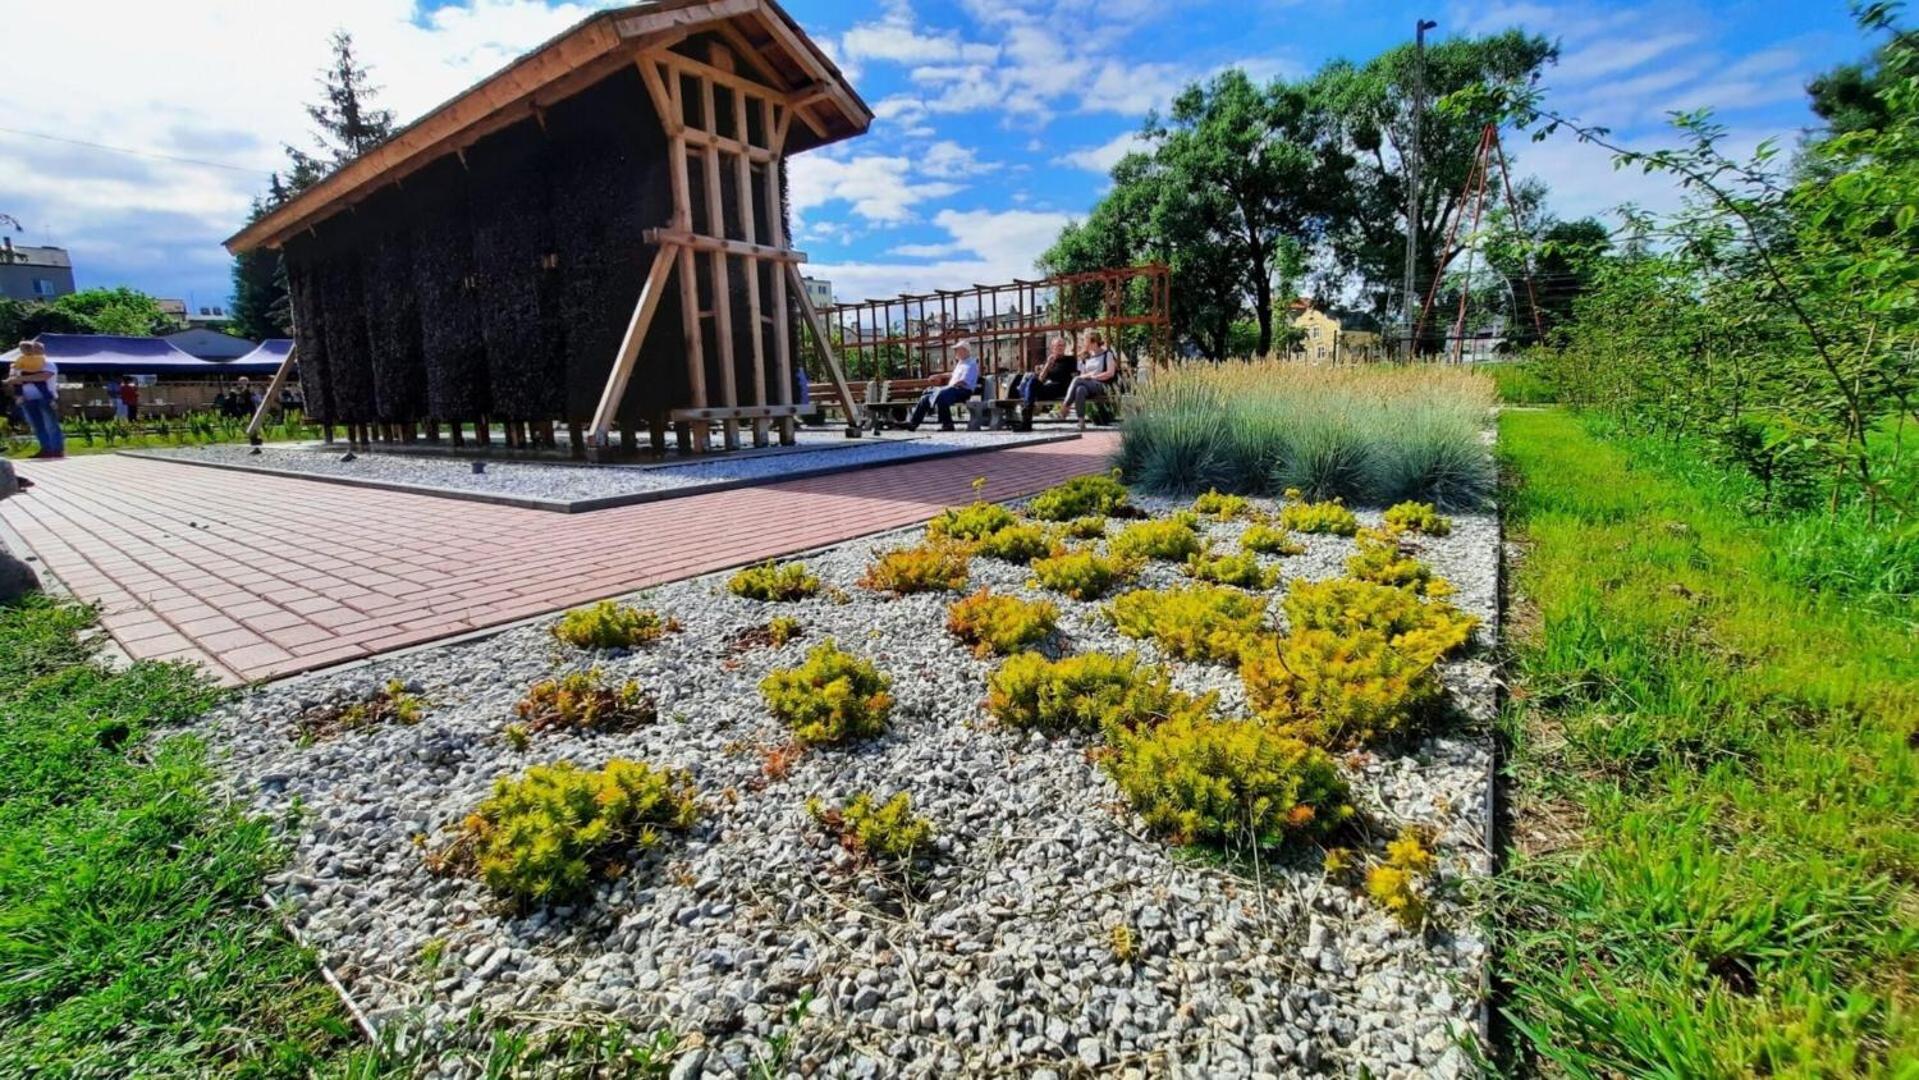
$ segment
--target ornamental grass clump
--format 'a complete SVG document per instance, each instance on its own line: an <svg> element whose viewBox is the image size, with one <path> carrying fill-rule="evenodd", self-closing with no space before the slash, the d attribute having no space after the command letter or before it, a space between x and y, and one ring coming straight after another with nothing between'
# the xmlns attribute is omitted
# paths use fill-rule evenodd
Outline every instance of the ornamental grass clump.
<svg viewBox="0 0 1919 1080"><path fill-rule="evenodd" d="M1196 697L1172 689L1168 675L1161 668L1141 663L1135 655L1080 654L1052 660L1033 652L1011 656L988 677L987 711L1004 725L1050 732L1105 732L1110 736L1157 724L1177 716L1198 717L1208 715L1216 702L1215 694Z"/></svg>
<svg viewBox="0 0 1919 1080"><path fill-rule="evenodd" d="M797 742L807 744L836 744L883 733L893 704L889 681L870 661L841 650L831 638L810 650L804 663L796 668L776 669L761 682L760 691L772 714L788 726Z"/></svg>
<svg viewBox="0 0 1919 1080"><path fill-rule="evenodd" d="M1033 498L1027 510L1031 516L1041 521L1063 522L1086 516L1110 516L1127 509L1129 496L1125 485L1112 476L1094 474L1073 478L1042 492Z"/></svg>
<svg viewBox="0 0 1919 1080"><path fill-rule="evenodd" d="M1252 590L1271 589L1280 579L1280 571L1263 566L1255 555L1248 551L1232 554L1203 554L1190 556L1183 571L1197 580Z"/></svg>
<svg viewBox="0 0 1919 1080"><path fill-rule="evenodd" d="M570 672L556 679L548 679L535 683L514 707L522 732L529 733L563 729L606 731L626 730L653 722L657 717L657 706L636 681L627 680L617 685L608 683L598 668L585 671Z"/></svg>
<svg viewBox="0 0 1919 1080"><path fill-rule="evenodd" d="M1119 736L1106 766L1118 787L1151 829L1177 843L1209 843L1232 849L1269 849L1282 846L1290 839L1320 836L1354 816L1348 790L1328 753L1255 721L1178 717Z"/></svg>
<svg viewBox="0 0 1919 1080"><path fill-rule="evenodd" d="M889 866L907 865L930 854L936 834L935 826L927 818L914 814L910 794L901 791L883 802L871 792L861 791L843 806L833 807L816 798L807 800L806 808L811 816L830 831L843 848L869 862Z"/></svg>
<svg viewBox="0 0 1919 1080"><path fill-rule="evenodd" d="M1431 658L1409 656L1392 647L1383 634L1373 630L1350 634L1298 629L1271 647L1249 648L1242 654L1240 672L1249 703L1260 719L1296 737L1330 748L1349 749L1419 732L1439 711L1444 691Z"/></svg>
<svg viewBox="0 0 1919 1080"><path fill-rule="evenodd" d="M1359 524L1355 515L1338 500L1319 502L1298 501L1290 498L1280 510L1279 521L1281 528L1301 533L1352 536L1359 532ZM1289 490L1289 496L1297 493Z"/></svg>
<svg viewBox="0 0 1919 1080"><path fill-rule="evenodd" d="M1242 495L1224 494L1215 489L1210 489L1194 499L1192 511L1199 515L1212 517L1222 521L1230 520L1245 516L1251 512L1251 502Z"/></svg>
<svg viewBox="0 0 1919 1080"><path fill-rule="evenodd" d="M959 592L964 590L970 578L971 546L951 540L929 540L921 545L895 549L881 554L868 568L859 583L866 588L895 595L942 591Z"/></svg>
<svg viewBox="0 0 1919 1080"><path fill-rule="evenodd" d="M1361 530L1357 537L1357 552L1347 560L1347 574L1354 579L1405 589L1417 595L1438 597L1450 595L1452 591L1450 584L1434 575L1430 568L1411 556L1401 541L1401 534L1394 529Z"/></svg>
<svg viewBox="0 0 1919 1080"><path fill-rule="evenodd" d="M801 563L776 564L770 561L740 570L729 579L727 587L734 595L753 600L768 602L791 602L806 599L816 594L820 588L820 580Z"/></svg>
<svg viewBox="0 0 1919 1080"><path fill-rule="evenodd" d="M1130 637L1154 641L1167 655L1179 659L1236 665L1243 650L1261 634L1268 600L1236 589L1208 584L1197 584L1165 590L1134 590L1115 599L1106 610L1120 633Z"/></svg>
<svg viewBox="0 0 1919 1080"><path fill-rule="evenodd" d="M662 618L657 612L608 601L603 601L588 607L570 611L551 627L555 637L568 644L581 648L627 648L655 643L667 632L679 629L677 621Z"/></svg>
<svg viewBox="0 0 1919 1080"><path fill-rule="evenodd" d="M1241 533L1240 544L1245 551L1276 556L1294 556L1303 554L1307 548L1285 528L1261 522L1257 522L1246 527Z"/></svg>
<svg viewBox="0 0 1919 1080"><path fill-rule="evenodd" d="M1337 578L1314 582L1294 581L1282 605L1291 631L1321 630L1345 637L1372 630L1385 636L1390 646L1409 658L1435 660L1453 654L1469 642L1479 621L1448 603L1423 600L1407 589L1349 578Z"/></svg>
<svg viewBox="0 0 1919 1080"><path fill-rule="evenodd" d="M1052 602L1027 600L983 589L949 605L946 629L962 642L972 647L976 656L1008 655L1026 650L1046 640L1057 628L1058 608Z"/></svg>
<svg viewBox="0 0 1919 1080"><path fill-rule="evenodd" d="M1137 575L1139 568L1137 561L1111 556L1103 556L1089 549L1064 551L1046 558L1035 559L1031 564L1033 585L1060 593L1074 600L1087 601L1101 599L1116 585L1130 581Z"/></svg>
<svg viewBox="0 0 1919 1080"><path fill-rule="evenodd" d="M689 774L614 758L602 770L582 771L567 763L531 766L522 777L496 780L492 795L464 820L450 845L431 859L434 871L475 876L496 893L524 906L569 900L585 892L596 878L617 876L627 855L658 843L662 830L685 829L698 817L696 796Z"/></svg>
<svg viewBox="0 0 1919 1080"><path fill-rule="evenodd" d="M963 507L948 508L932 519L928 526L928 535L937 538L975 541L1018 523L1017 515L998 503L976 502Z"/></svg>
<svg viewBox="0 0 1919 1080"><path fill-rule="evenodd" d="M1182 515L1169 518L1140 521L1128 526L1110 540L1107 548L1112 555L1130 559L1157 559L1180 562L1204 550L1204 543L1190 516Z"/></svg>
<svg viewBox="0 0 1919 1080"><path fill-rule="evenodd" d="M1025 563L1047 554L1052 549L1052 540L1041 526L1029 524L1015 524L1000 529L980 539L974 546L976 553L982 556L1008 562Z"/></svg>
<svg viewBox="0 0 1919 1080"><path fill-rule="evenodd" d="M1452 520L1442 514L1430 503L1407 501L1390 506L1383 514L1383 521L1387 528L1433 536L1446 536L1451 532Z"/></svg>

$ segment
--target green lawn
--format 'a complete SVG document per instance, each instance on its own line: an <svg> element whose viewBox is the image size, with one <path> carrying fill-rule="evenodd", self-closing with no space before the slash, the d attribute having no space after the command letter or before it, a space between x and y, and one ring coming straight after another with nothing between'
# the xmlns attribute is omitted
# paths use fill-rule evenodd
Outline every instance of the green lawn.
<svg viewBox="0 0 1919 1080"><path fill-rule="evenodd" d="M1780 553L1805 523L1752 520L1684 472L1596 437L1569 413L1509 411L1499 421L1510 528L1526 553L1515 579L1512 641L1517 682L1506 720L1512 849L1496 898L1504 1011L1524 1065L1573 1076L1919 1075L1919 920L1919 766L1919 656L1899 599L1809 591Z"/></svg>

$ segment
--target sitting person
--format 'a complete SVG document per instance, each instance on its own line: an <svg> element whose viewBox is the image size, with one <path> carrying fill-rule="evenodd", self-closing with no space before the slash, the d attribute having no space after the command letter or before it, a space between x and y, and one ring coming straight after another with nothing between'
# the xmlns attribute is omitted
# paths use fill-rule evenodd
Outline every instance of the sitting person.
<svg viewBox="0 0 1919 1080"><path fill-rule="evenodd" d="M1106 346L1102 334L1095 332L1087 335L1088 351L1078 362L1078 372L1068 388L1061 410L1062 416L1069 407L1075 412L1083 424L1087 417L1087 406L1089 402L1106 398L1120 371L1117 356Z"/></svg>
<svg viewBox="0 0 1919 1080"><path fill-rule="evenodd" d="M1042 401L1057 402L1065 399L1075 375L1076 361L1068 351L1068 341L1061 336L1051 340L1047 357L1037 372L1027 374L1016 395L1023 401L1020 416L1021 426L1030 428L1036 402Z"/></svg>
<svg viewBox="0 0 1919 1080"><path fill-rule="evenodd" d="M971 342L963 341L953 347L954 365L946 386L926 390L913 408L905 426L908 431L915 431L929 413L937 409L942 432L954 430L950 408L971 398L978 387L981 370L978 360L974 357Z"/></svg>

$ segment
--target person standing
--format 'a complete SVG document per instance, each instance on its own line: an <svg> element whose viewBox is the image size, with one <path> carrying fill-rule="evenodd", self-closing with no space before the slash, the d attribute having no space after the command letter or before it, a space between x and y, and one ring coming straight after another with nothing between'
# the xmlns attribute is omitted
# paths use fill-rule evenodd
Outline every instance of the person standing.
<svg viewBox="0 0 1919 1080"><path fill-rule="evenodd" d="M57 413L57 366L47 359L44 345L36 341L21 341L18 346L19 354L6 380L6 384L18 398L21 409L40 447L34 458L39 459L56 459L64 457L64 440Z"/></svg>
<svg viewBox="0 0 1919 1080"><path fill-rule="evenodd" d="M969 399L977 388L981 370L969 341L961 341L952 348L955 362L946 386L925 391L914 407L905 426L908 431L915 431L929 413L937 409L942 431L954 431L951 407Z"/></svg>
<svg viewBox="0 0 1919 1080"><path fill-rule="evenodd" d="M119 408L115 411L130 423L137 423L139 418L140 392L138 384L131 375L122 379L119 389Z"/></svg>
<svg viewBox="0 0 1919 1080"><path fill-rule="evenodd" d="M126 406L122 390L123 376L113 376L107 387L107 396L116 420L124 422L128 419Z"/></svg>

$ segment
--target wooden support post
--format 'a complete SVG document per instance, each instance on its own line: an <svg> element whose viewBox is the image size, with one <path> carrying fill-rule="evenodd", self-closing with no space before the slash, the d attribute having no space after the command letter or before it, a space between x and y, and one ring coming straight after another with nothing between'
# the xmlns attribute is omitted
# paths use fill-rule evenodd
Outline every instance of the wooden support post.
<svg viewBox="0 0 1919 1080"><path fill-rule="evenodd" d="M465 445L464 424L456 421L449 424L450 441L453 448L458 449L463 449Z"/></svg>
<svg viewBox="0 0 1919 1080"><path fill-rule="evenodd" d="M261 402L248 425L246 433L250 442L256 439L288 378L290 373L296 362L297 346L289 346L288 352L279 366L263 394Z"/></svg>
<svg viewBox="0 0 1919 1080"><path fill-rule="evenodd" d="M771 276L773 318L775 403L784 405L793 404L794 380L792 366L787 279L780 265L774 264ZM766 202L767 236L770 246L784 249L788 243L781 211L780 193L784 154L784 124L776 124L774 103L769 99L762 99L763 129L774 155L767 166L764 193ZM797 440L797 425L795 417L783 417L778 421L781 445L794 445Z"/></svg>
<svg viewBox="0 0 1919 1080"><path fill-rule="evenodd" d="M661 245L643 285L608 379L591 421L590 437L595 449L605 447L608 433L625 394L647 332L671 275L675 252L671 245Z"/></svg>
<svg viewBox="0 0 1919 1080"><path fill-rule="evenodd" d="M747 297L753 370L753 405L760 406L768 405L765 352L764 347L765 329L762 323L759 272L760 263L757 259L744 258L741 267L747 278ZM752 163L744 153L734 155L735 167L736 199L742 223L743 240L758 245L759 235L756 220L756 205L752 188ZM746 102L748 94L737 89L733 96L736 138L743 143L750 142ZM756 447L768 446L769 422L764 418L754 418L753 423L753 442Z"/></svg>
<svg viewBox="0 0 1919 1080"><path fill-rule="evenodd" d="M812 331L830 376L845 406L849 433L856 433L865 421L863 411L855 402L848 382L818 314L805 292L797 266L789 263L785 265L789 286L795 290L802 313Z"/></svg>
<svg viewBox="0 0 1919 1080"><path fill-rule="evenodd" d="M721 405L730 408L738 406L735 365L736 354L732 331L730 277L726 254L714 252L708 254L710 268L715 341L720 373ZM706 194L706 233L711 236L726 238L720 171L720 156L717 148L709 144L703 148L703 177ZM712 79L703 77L698 80L702 101L702 125L709 131L716 130L715 97ZM739 421L729 418L722 421L725 449L734 450L739 448Z"/></svg>
<svg viewBox="0 0 1919 1080"><path fill-rule="evenodd" d="M484 448L490 447L491 439L489 421L484 415L475 421L475 441L478 446Z"/></svg>

